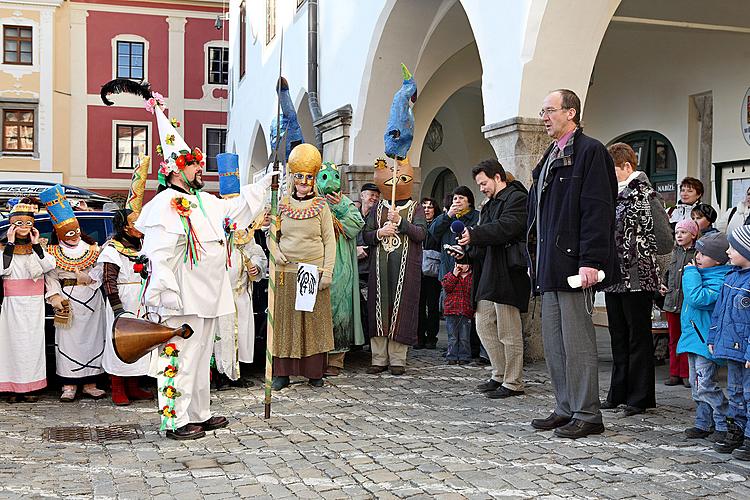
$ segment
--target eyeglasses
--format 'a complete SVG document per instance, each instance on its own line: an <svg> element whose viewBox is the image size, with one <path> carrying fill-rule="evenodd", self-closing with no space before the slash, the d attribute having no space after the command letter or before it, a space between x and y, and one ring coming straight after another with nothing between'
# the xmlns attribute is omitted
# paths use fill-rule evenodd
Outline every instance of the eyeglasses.
<svg viewBox="0 0 750 500"><path fill-rule="evenodd" d="M539 111L539 117L542 118L547 115L547 116L554 112L556 112L561 110L570 109L565 107L560 107L562 108L544 108Z"/></svg>
<svg viewBox="0 0 750 500"><path fill-rule="evenodd" d="M18 221L12 222L13 225L17 227L21 227L26 226L30 227L33 226L34 222L29 220L28 221L20 220Z"/></svg>
<svg viewBox="0 0 750 500"><path fill-rule="evenodd" d="M306 180L310 181L314 179L316 177L312 174L294 173L292 177L296 180Z"/></svg>

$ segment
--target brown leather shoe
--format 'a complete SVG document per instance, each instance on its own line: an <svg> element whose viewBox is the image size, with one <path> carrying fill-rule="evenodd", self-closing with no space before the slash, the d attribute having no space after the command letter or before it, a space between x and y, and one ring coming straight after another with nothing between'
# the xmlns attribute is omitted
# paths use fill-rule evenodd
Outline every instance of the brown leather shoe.
<svg viewBox="0 0 750 500"><path fill-rule="evenodd" d="M564 438L575 439L586 437L590 435L603 433L605 429L603 423L595 423L587 422L577 419L573 419L567 424L557 428L554 432L555 436Z"/></svg>
<svg viewBox="0 0 750 500"><path fill-rule="evenodd" d="M532 427L538 430L552 430L565 425L571 421L571 417L564 417L557 414L553 412L547 418L541 419L533 419L531 422Z"/></svg>
<svg viewBox="0 0 750 500"><path fill-rule="evenodd" d="M388 368L385 366L371 365L366 371L367 374L378 374L386 371Z"/></svg>
<svg viewBox="0 0 750 500"><path fill-rule="evenodd" d="M194 425L201 427L203 431L209 431L217 429L226 427L228 424L228 419L223 416L214 416L203 422Z"/></svg>
<svg viewBox="0 0 750 500"><path fill-rule="evenodd" d="M401 366L392 366L391 365L390 370L391 375L398 376L403 375L405 372L405 367Z"/></svg>
<svg viewBox="0 0 750 500"><path fill-rule="evenodd" d="M674 386L679 385L683 383L683 381L681 377L674 376L670 376L664 383L664 385L669 386Z"/></svg>
<svg viewBox="0 0 750 500"><path fill-rule="evenodd" d="M173 431L170 430L166 431L166 436L171 439L178 440L191 440L200 438L205 437L205 432L200 425L192 424L187 424Z"/></svg>

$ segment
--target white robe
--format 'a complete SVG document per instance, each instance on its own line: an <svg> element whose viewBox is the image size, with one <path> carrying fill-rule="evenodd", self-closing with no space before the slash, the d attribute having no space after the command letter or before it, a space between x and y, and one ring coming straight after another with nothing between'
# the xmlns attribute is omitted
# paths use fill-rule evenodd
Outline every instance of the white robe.
<svg viewBox="0 0 750 500"><path fill-rule="evenodd" d="M267 259L261 247L251 239L246 244L234 246L231 258L231 265L229 272L233 288L236 309L235 313L219 317L214 347L214 354L217 370L233 380L237 380L240 375L238 362L252 363L254 355L255 331L252 298L252 282L265 278L267 263ZM249 275L249 266L257 266L260 270L258 274L254 276Z"/></svg>
<svg viewBox="0 0 750 500"><path fill-rule="evenodd" d="M158 347L149 371L158 379L159 409L170 408L176 415L162 420L162 428L178 428L188 423L195 423L210 418L210 361L217 317L234 314L235 308L230 276L226 268L227 253L224 238L224 222L226 218L232 219L240 227L247 227L264 208L270 181L269 176L260 183L241 187L240 196L230 199L220 199L208 193L201 193L202 210L197 196L169 188L156 195L143 209L135 225L144 235L142 254L148 257L150 265L149 284L144 294L145 305L157 311L168 325L179 326L180 321L189 324L195 332L188 340L175 337L169 340L179 349L179 355L174 359L164 354L164 346ZM193 204L190 221L200 243L199 260L193 264L184 260L187 243L183 221L170 202L177 197L183 197ZM182 307L176 310L162 307L162 294L168 291L178 294ZM177 362L177 371L174 377L166 377L164 367ZM183 396L167 397L172 388Z"/></svg>
<svg viewBox="0 0 750 500"><path fill-rule="evenodd" d="M55 259L45 251L41 260L35 252L28 255L13 255L9 268L2 268L2 257L0 248L0 271L5 289L4 301L0 310L0 392L27 393L46 387L45 324L44 280L43 274L55 268ZM13 285L22 288L21 295L11 294L10 289ZM38 289L38 293L31 294L34 287Z"/></svg>
<svg viewBox="0 0 750 500"><path fill-rule="evenodd" d="M66 271L57 267L45 275L47 291L44 297L48 298L56 294L69 301L72 309L72 323L68 328L56 327L55 339L56 345L56 372L59 376L72 379L98 375L102 373L102 357L104 353L106 322L104 298L101 290L102 270L100 263L80 271L86 272L92 280L91 284L61 287L60 279L76 279L76 274L71 271ZM61 245L62 253L69 258L80 258L90 246L81 240L76 247L71 249Z"/></svg>
<svg viewBox="0 0 750 500"><path fill-rule="evenodd" d="M123 308L129 316L144 317L146 312L145 307L139 308L139 299L141 287L141 276L133 271L133 262L126 256L118 252L115 247L110 244L104 244L97 262L103 266L106 262L120 267L117 280L118 286L118 292ZM111 307L106 307L106 314L107 326L105 340L105 350L102 362L104 370L111 375L127 377L147 375L151 357L147 355L131 364L122 362L117 356L114 351L112 333L112 328L114 321L114 314Z"/></svg>

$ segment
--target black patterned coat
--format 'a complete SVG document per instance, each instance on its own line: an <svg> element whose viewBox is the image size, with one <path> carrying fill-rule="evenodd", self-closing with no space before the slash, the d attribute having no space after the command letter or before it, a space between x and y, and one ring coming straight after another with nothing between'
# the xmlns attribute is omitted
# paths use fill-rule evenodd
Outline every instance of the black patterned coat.
<svg viewBox="0 0 750 500"><path fill-rule="evenodd" d="M644 291L655 292L659 290L660 280L656 256L664 252L663 245L672 245L671 234L667 215L663 208L660 196L652 187L645 173L639 171L617 195L615 210L615 240L620 276L620 282L605 289L606 292L615 293Z"/></svg>

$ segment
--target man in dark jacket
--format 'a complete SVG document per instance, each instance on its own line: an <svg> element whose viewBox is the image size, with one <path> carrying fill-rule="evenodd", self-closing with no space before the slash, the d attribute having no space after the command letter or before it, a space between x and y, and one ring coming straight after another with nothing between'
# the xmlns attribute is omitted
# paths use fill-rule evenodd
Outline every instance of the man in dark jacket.
<svg viewBox="0 0 750 500"><path fill-rule="evenodd" d="M467 247L467 255L472 263L474 282L472 297L476 312L476 323L478 334L492 364L492 378L476 387L489 398L505 398L523 394L523 340L520 313L527 310L530 290L524 246L527 215L527 191L519 181L508 182L505 170L496 159L487 159L473 168L472 174L480 189L487 199L481 211L478 227L466 228L458 243Z"/></svg>
<svg viewBox="0 0 750 500"><path fill-rule="evenodd" d="M593 287L607 287L619 276L614 240L614 211L617 189L613 162L605 147L598 141L583 134L579 124L580 100L571 90L557 90L546 96L540 114L548 134L554 141L532 173L533 182L528 200L529 234L536 234L536 255L533 263L534 292L542 295L542 329L545 355L555 393L556 408L548 418L532 420L532 427L542 430L555 430L556 436L574 439L604 432L600 410L596 335L591 315L593 307ZM573 289L568 283L569 276L580 276L582 289ZM604 281L599 284L598 271L605 271Z"/></svg>

